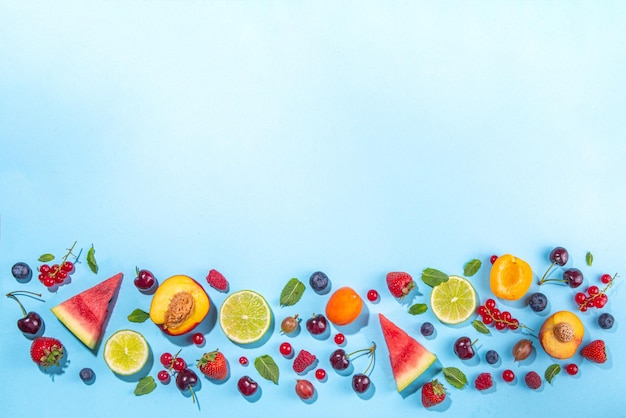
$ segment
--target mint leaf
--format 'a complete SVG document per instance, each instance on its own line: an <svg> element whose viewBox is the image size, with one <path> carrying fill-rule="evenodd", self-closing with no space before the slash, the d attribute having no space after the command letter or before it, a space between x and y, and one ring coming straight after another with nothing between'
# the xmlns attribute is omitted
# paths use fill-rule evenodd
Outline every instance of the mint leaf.
<svg viewBox="0 0 626 418"><path fill-rule="evenodd" d="M459 369L455 367L445 367L442 371L447 382L453 386L458 389L463 389L467 382L467 378L465 374Z"/></svg>
<svg viewBox="0 0 626 418"><path fill-rule="evenodd" d="M423 313L427 311L427 305L422 303L416 303L418 304L413 304L409 309L409 314L414 315L422 314Z"/></svg>
<svg viewBox="0 0 626 418"><path fill-rule="evenodd" d="M93 245L93 243L90 249L89 249L86 257L87 263L90 269L94 274L98 274L98 266L95 257L95 249Z"/></svg>
<svg viewBox="0 0 626 418"><path fill-rule="evenodd" d="M270 355L262 355L262 356L255 358L254 365L256 369L262 377L273 382L273 383L278 384L279 374L279 369L277 365L273 359Z"/></svg>
<svg viewBox="0 0 626 418"><path fill-rule="evenodd" d="M586 255L586 263L588 266L592 266L593 262L593 256L591 252L587 252Z"/></svg>
<svg viewBox="0 0 626 418"><path fill-rule="evenodd" d="M446 274L436 269L430 268L425 268L422 273L421 278L424 283L432 287L434 287L449 280L449 276Z"/></svg>
<svg viewBox="0 0 626 418"><path fill-rule="evenodd" d="M306 289L304 284L296 278L291 278L288 282L283 289L280 296L280 307L291 306L295 304L299 301L303 294Z"/></svg>
<svg viewBox="0 0 626 418"><path fill-rule="evenodd" d="M555 363L555 364L550 365L546 370L544 375L546 380L551 384L553 379L560 373L561 369L560 365Z"/></svg>
<svg viewBox="0 0 626 418"><path fill-rule="evenodd" d="M149 313L138 308L134 310L127 317L130 322L141 323L145 322L150 316Z"/></svg>
<svg viewBox="0 0 626 418"><path fill-rule="evenodd" d="M491 335L491 333L484 323L479 320L474 320L472 323L472 325L476 330L477 331L483 334L486 334Z"/></svg>
<svg viewBox="0 0 626 418"><path fill-rule="evenodd" d="M41 255L38 259L38 261L43 262L48 262L54 260L55 256L53 254L48 253Z"/></svg>
<svg viewBox="0 0 626 418"><path fill-rule="evenodd" d="M466 277L470 277L477 273L480 268L482 264L480 260L476 259L473 259L466 263L464 267L464 274Z"/></svg>
<svg viewBox="0 0 626 418"><path fill-rule="evenodd" d="M152 376L145 376L139 380L135 389L133 393L137 396L139 396L151 393L156 387L156 382Z"/></svg>

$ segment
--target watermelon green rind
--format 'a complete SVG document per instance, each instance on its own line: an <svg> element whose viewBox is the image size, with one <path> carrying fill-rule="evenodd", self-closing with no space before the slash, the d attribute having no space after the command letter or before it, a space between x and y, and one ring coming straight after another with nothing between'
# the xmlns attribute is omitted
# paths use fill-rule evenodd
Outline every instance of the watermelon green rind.
<svg viewBox="0 0 626 418"><path fill-rule="evenodd" d="M122 272L70 298L51 309L52 313L84 344L91 349L95 349L102 337L112 306L111 302L113 301L118 290L123 277Z"/></svg>
<svg viewBox="0 0 626 418"><path fill-rule="evenodd" d="M383 315L379 313L379 318L384 338L388 349L391 366L398 392L401 393L407 389L436 363L437 359L436 355L429 351L413 338Z"/></svg>

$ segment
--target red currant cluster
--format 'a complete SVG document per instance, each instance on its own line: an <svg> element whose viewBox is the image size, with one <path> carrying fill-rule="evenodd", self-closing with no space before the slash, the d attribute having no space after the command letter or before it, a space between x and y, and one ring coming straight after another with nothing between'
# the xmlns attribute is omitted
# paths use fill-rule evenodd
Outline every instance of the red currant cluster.
<svg viewBox="0 0 626 418"><path fill-rule="evenodd" d="M76 245L76 241L64 256L60 263L51 265L43 264L39 267L39 273L38 280L48 288L63 284L68 277L74 272L75 268L74 263L67 259L73 254L72 251ZM49 261L55 257L51 255L43 255L46 256L50 256L45 261ZM44 261L41 257L39 261Z"/></svg>
<svg viewBox="0 0 626 418"><path fill-rule="evenodd" d="M606 285L602 290L597 285L588 286L587 293L579 292L575 294L575 301L578 305L578 307L581 312L585 312L590 308L596 308L600 309L604 307L608 301L608 297L606 291L612 286L613 282L617 277L616 273L613 277L608 274L604 274L600 277L600 281Z"/></svg>
<svg viewBox="0 0 626 418"><path fill-rule="evenodd" d="M506 311L500 311L496 306L495 300L490 298L485 301L485 303L477 308L477 313L481 318L482 322L486 325L493 325L498 330L504 330L506 329L515 330L519 328L526 328L530 330L529 328L522 324L517 319L513 318L510 312Z"/></svg>

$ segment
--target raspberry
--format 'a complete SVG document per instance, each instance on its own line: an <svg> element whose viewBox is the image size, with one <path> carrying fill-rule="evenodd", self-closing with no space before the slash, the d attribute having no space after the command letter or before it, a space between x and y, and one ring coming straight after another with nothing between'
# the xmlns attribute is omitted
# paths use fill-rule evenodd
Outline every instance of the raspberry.
<svg viewBox="0 0 626 418"><path fill-rule="evenodd" d="M300 374L304 374L310 367L310 366L314 364L316 360L316 356L305 350L300 350L300 351L294 360L293 365L293 369L296 373Z"/></svg>
<svg viewBox="0 0 626 418"><path fill-rule="evenodd" d="M490 389L493 385L493 383L491 374L487 372L479 374L475 381L475 385L476 389L481 390L479 391Z"/></svg>
<svg viewBox="0 0 626 418"><path fill-rule="evenodd" d="M529 371L525 376L524 380L528 387L535 390L541 387L542 383L541 377L534 371Z"/></svg>
<svg viewBox="0 0 626 418"><path fill-rule="evenodd" d="M228 292L229 284L226 278L218 271L212 268L207 275L206 279L209 285L215 289L221 292Z"/></svg>

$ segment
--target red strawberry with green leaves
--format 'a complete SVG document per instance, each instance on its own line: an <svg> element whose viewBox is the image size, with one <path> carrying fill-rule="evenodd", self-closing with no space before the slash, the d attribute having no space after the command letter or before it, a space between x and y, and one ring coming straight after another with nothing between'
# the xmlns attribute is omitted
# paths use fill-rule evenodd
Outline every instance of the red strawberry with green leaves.
<svg viewBox="0 0 626 418"><path fill-rule="evenodd" d="M52 366L59 366L59 362L64 354L64 348L62 344L58 339L49 337L36 337L31 344L30 354L33 361L45 369Z"/></svg>
<svg viewBox="0 0 626 418"><path fill-rule="evenodd" d="M229 284L226 278L218 271L212 268L207 275L206 279L209 285L215 289L221 292L228 292Z"/></svg>
<svg viewBox="0 0 626 418"><path fill-rule="evenodd" d="M389 272L386 276L387 285L392 295L397 298L402 298L408 294L414 289L416 285L411 275L405 272Z"/></svg>
<svg viewBox="0 0 626 418"><path fill-rule="evenodd" d="M593 362L598 363L604 363L607 361L607 357L605 343L603 340L594 340L584 347L581 351L581 355L585 358Z"/></svg>
<svg viewBox="0 0 626 418"><path fill-rule="evenodd" d="M444 386L436 379L435 379L427 383L422 386L422 403L425 408L429 408L438 404L444 401L446 397L446 391Z"/></svg>
<svg viewBox="0 0 626 418"><path fill-rule="evenodd" d="M213 351L205 353L197 362L197 366L202 373L209 378L215 380L224 380L228 374L228 364L224 355L216 349Z"/></svg>

